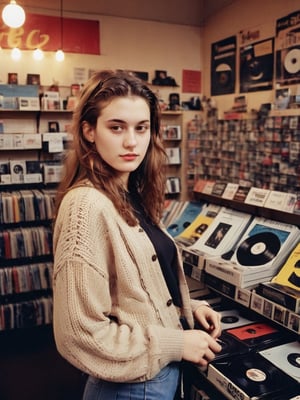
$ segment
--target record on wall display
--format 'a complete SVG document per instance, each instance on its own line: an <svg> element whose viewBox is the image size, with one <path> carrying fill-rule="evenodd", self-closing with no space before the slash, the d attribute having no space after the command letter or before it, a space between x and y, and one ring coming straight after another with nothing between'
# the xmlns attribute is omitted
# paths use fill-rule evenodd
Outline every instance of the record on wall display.
<svg viewBox="0 0 300 400"><path fill-rule="evenodd" d="M289 50L286 55L284 59L284 67L289 74L297 74L300 70L300 48L294 48L290 50Z"/></svg>
<svg viewBox="0 0 300 400"><path fill-rule="evenodd" d="M222 361L212 362L213 366L232 382L242 391L247 394L251 398L271 398L272 394L284 393L294 382L292 378L276 367L270 362L257 353L251 353L232 358L226 362Z"/></svg>
<svg viewBox="0 0 300 400"><path fill-rule="evenodd" d="M233 36L218 42L213 43L211 49L211 95L220 95L225 94L234 93L235 85L235 74L236 52L236 38L237 37Z"/></svg>
<svg viewBox="0 0 300 400"><path fill-rule="evenodd" d="M300 11L298 10L278 20L276 24L276 81L281 85L295 84L300 83L300 42L299 38L300 20Z"/></svg>
<svg viewBox="0 0 300 400"><path fill-rule="evenodd" d="M269 90L273 88L274 52L274 41L273 38L248 45L240 50L240 93L265 90Z"/></svg>
<svg viewBox="0 0 300 400"><path fill-rule="evenodd" d="M278 253L280 249L281 245L279 238L274 233L265 231L267 232L261 232L249 237L242 242L239 246L236 253L237 259L240 264L244 266L256 266L265 264L272 260Z"/></svg>

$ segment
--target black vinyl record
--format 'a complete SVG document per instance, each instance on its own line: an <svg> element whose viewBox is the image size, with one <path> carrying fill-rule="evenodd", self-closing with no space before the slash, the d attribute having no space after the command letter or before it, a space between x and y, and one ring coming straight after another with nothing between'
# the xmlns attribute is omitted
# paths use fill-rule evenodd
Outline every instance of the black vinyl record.
<svg viewBox="0 0 300 400"><path fill-rule="evenodd" d="M269 397L272 393L284 392L288 387L296 382L286 374L276 367L270 362L257 353L251 353L235 357L222 362L221 360L213 363L214 366L219 370L237 386L250 397L261 398Z"/></svg>
<svg viewBox="0 0 300 400"><path fill-rule="evenodd" d="M244 343L238 340L232 336L227 334L226 332L222 332L218 339L218 343L220 344L222 348L221 352L217 353L215 356L215 360L218 360L222 358L232 357L234 355L247 353L249 351L249 347Z"/></svg>
<svg viewBox="0 0 300 400"><path fill-rule="evenodd" d="M226 315L221 317L221 322L225 324L232 324L239 321L239 320L238 316L234 315Z"/></svg>
<svg viewBox="0 0 300 400"><path fill-rule="evenodd" d="M300 354L298 353L289 353L287 357L288 362L293 366L299 368L300 368Z"/></svg>
<svg viewBox="0 0 300 400"><path fill-rule="evenodd" d="M237 259L240 264L244 266L256 266L265 264L272 260L278 253L280 249L281 245L279 238L275 234L271 232L262 232L249 237L240 244L237 250Z"/></svg>

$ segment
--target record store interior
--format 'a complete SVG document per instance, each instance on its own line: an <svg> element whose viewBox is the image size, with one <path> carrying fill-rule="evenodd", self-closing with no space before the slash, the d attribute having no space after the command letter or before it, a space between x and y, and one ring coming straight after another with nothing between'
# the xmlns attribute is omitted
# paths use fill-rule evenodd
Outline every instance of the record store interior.
<svg viewBox="0 0 300 400"><path fill-rule="evenodd" d="M204 369L192 363L183 363L183 384L181 400L293 400L300 399L300 46L300 4L298 0L176 0L117 0L113 1L77 0L3 0L1 4L0 51L0 400L81 400L88 375L63 358L56 347L53 331L53 225L56 191L62 175L64 156L72 141L72 116L81 89L94 72L102 69L125 70L140 78L158 97L161 117L161 137L167 155L164 209L161 222L178 247L191 299L201 299L220 314L222 331L219 339L222 349Z"/></svg>

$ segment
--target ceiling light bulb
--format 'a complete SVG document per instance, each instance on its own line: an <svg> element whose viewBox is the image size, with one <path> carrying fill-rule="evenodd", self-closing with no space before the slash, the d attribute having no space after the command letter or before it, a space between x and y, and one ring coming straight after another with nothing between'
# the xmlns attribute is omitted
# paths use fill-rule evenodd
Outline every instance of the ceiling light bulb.
<svg viewBox="0 0 300 400"><path fill-rule="evenodd" d="M11 58L16 61L20 60L20 59L22 55L21 50L18 48L13 48L11 52Z"/></svg>
<svg viewBox="0 0 300 400"><path fill-rule="evenodd" d="M65 56L63 50L59 49L59 51L58 49L55 55L56 60L59 62L65 61L64 60Z"/></svg>
<svg viewBox="0 0 300 400"><path fill-rule="evenodd" d="M24 24L25 20L25 14L24 10L21 6L17 5L15 0L11 0L9 4L4 7L2 11L2 18L5 24L10 27L13 28L18 28L22 26Z"/></svg>
<svg viewBox="0 0 300 400"><path fill-rule="evenodd" d="M33 58L38 61L42 60L44 56L44 55L43 51L39 48L36 48L33 53Z"/></svg>

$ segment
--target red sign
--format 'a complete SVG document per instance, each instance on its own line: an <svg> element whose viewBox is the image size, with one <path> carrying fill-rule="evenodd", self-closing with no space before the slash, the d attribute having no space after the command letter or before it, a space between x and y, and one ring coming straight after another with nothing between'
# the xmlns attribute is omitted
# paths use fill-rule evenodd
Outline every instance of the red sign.
<svg viewBox="0 0 300 400"><path fill-rule="evenodd" d="M100 38L99 21L93 20L86 20L70 18L63 18L51 16L32 14L26 13L26 20L24 25L20 28L10 28L3 24L0 27L0 46L3 48L12 48L17 47L22 50L33 50L38 47L45 51L55 51L61 48L64 52L86 54L91 54L100 55Z"/></svg>
<svg viewBox="0 0 300 400"><path fill-rule="evenodd" d="M182 92L185 93L201 93L201 71L189 70L183 70L182 73Z"/></svg>

